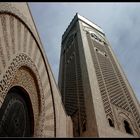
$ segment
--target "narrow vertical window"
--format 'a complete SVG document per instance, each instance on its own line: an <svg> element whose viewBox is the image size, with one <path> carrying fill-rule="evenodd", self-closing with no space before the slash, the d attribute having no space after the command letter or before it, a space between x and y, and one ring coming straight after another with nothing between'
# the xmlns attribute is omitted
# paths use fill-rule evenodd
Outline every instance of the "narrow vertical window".
<svg viewBox="0 0 140 140"><path fill-rule="evenodd" d="M108 121L110 126L113 127L114 127L114 123L113 122L109 117Z"/></svg>

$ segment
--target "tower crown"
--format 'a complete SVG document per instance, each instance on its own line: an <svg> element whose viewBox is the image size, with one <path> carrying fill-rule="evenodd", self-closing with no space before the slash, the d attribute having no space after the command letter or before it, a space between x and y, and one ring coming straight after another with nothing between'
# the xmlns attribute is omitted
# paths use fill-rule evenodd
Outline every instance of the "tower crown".
<svg viewBox="0 0 140 140"><path fill-rule="evenodd" d="M92 22L86 18L82 16L78 13L76 13L76 14L70 23L62 36L62 40L64 40L67 35L75 23L79 20L80 20L85 23L87 24L98 31L104 35L105 35L105 34L101 27L96 24Z"/></svg>

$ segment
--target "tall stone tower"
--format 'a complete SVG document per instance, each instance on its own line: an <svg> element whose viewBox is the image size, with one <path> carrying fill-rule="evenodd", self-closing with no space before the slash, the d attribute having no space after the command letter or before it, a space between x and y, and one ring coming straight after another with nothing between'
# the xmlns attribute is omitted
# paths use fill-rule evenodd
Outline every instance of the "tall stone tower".
<svg viewBox="0 0 140 140"><path fill-rule="evenodd" d="M78 14L77 13L64 33L62 37L61 52L60 60L59 81L59 86L62 96L62 100L66 109L67 114L72 117L73 124L73 128L74 136L99 137L140 137L140 112L139 103L115 55L106 37L104 31L100 27L83 17Z"/></svg>

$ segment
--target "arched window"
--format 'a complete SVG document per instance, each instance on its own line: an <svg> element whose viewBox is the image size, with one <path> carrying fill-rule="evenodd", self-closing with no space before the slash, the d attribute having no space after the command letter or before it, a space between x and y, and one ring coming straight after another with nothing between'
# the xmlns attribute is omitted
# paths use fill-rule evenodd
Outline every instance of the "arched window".
<svg viewBox="0 0 140 140"><path fill-rule="evenodd" d="M124 122L124 127L127 133L132 134L133 134L129 124L125 119Z"/></svg>
<svg viewBox="0 0 140 140"><path fill-rule="evenodd" d="M108 119L109 125L112 127L114 127L114 125L113 121L109 118Z"/></svg>

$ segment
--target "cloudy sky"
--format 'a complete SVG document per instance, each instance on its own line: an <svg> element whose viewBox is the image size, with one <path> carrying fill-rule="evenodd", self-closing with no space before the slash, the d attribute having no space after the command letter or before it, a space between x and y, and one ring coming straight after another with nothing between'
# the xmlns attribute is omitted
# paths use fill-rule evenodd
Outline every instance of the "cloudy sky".
<svg viewBox="0 0 140 140"><path fill-rule="evenodd" d="M35 3L30 2L29 5L37 28L48 58L50 64L56 80L58 79L60 50L61 48L61 37L64 32L77 11L81 15L92 21L101 27L104 31L123 69L137 97L140 102L140 3L101 3L69 3L60 3L52 2L54 3L49 2Z"/></svg>

